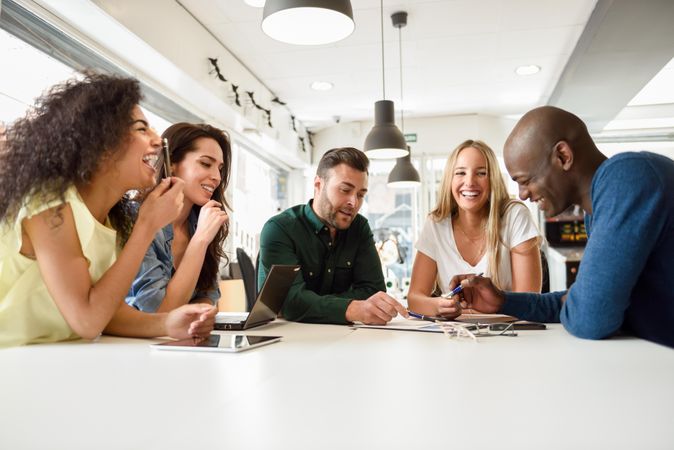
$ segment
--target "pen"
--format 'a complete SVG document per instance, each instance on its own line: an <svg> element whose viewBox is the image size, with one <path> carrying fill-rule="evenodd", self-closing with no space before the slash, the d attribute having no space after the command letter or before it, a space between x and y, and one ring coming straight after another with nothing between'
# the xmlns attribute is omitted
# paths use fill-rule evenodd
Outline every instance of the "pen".
<svg viewBox="0 0 674 450"><path fill-rule="evenodd" d="M461 293L464 287L460 284L450 292L447 294L441 296L444 298L451 298L455 295ZM478 274L477 273L476 277L481 277L484 273L485 272L482 272Z"/></svg>
<svg viewBox="0 0 674 450"><path fill-rule="evenodd" d="M436 318L431 316L427 316L422 314L416 313L412 311L408 310L407 313L408 311L409 316L415 318L428 321L434 322L438 319Z"/></svg>

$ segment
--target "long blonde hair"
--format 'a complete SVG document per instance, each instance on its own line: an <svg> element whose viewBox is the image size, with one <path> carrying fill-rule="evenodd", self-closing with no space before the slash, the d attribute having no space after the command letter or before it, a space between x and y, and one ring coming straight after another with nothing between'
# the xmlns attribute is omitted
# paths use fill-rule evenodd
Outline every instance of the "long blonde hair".
<svg viewBox="0 0 674 450"><path fill-rule="evenodd" d="M517 200L510 199L497 159L492 149L482 141L476 140L467 140L458 145L450 155L446 164L436 206L429 215L434 222L439 222L449 217L453 218L457 216L459 207L452 193L452 182L455 165L461 151L470 147L477 149L485 157L490 188L489 198L487 203L489 210L486 228L486 249L488 256L488 266L492 281L497 287L501 288L501 280L499 275L498 264L501 254L501 229L503 225L503 218L508 209L516 205L526 206Z"/></svg>

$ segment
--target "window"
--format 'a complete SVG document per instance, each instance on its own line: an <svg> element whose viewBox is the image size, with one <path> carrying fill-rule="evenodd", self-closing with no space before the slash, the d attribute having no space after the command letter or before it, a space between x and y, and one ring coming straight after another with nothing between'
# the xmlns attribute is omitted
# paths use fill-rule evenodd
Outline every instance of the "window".
<svg viewBox="0 0 674 450"><path fill-rule="evenodd" d="M259 250L259 233L267 220L288 207L288 172L279 168L258 156L252 151L235 142L233 144L232 179L233 188L231 192L233 198L231 203L233 210L230 220L230 226L233 248L242 247L253 259Z"/></svg>
<svg viewBox="0 0 674 450"><path fill-rule="evenodd" d="M71 68L29 45L4 30L0 29L0 60L12 64L3 64L0 86L0 122L8 124L23 116L34 103L35 98L39 97L49 87L59 82L74 76L76 72Z"/></svg>
<svg viewBox="0 0 674 450"><path fill-rule="evenodd" d="M43 91L55 84L77 75L78 71L93 69L98 72L128 76L132 76L128 72L21 6L12 0L3 0L0 10L0 54L4 61L11 61L11 64L3 64L3 76L0 88L0 121L8 123L23 115L28 108ZM142 105L145 109L154 112L148 114L155 127L161 132L170 123L182 121L198 123L200 119L140 80L141 87L144 98Z"/></svg>
<svg viewBox="0 0 674 450"><path fill-rule="evenodd" d="M417 189L394 189L387 186L388 176L396 161L372 160L370 165L369 190L361 212L368 220L380 258L388 292L397 298L406 299L414 255L414 244L418 235L418 201L419 193Z"/></svg>

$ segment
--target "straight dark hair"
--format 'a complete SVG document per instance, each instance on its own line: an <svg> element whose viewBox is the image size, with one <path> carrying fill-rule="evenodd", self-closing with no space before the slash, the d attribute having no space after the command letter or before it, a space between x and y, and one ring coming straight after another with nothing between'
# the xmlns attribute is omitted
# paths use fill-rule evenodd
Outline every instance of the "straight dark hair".
<svg viewBox="0 0 674 450"><path fill-rule="evenodd" d="M220 172L221 179L220 184L216 188L211 198L230 209L225 194L230 178L232 154L230 140L226 132L210 125L204 124L192 124L183 122L174 124L164 131L162 137L168 140L172 163L178 163L184 159L186 154L196 150L196 141L201 138L213 139L217 142L223 152L223 166ZM220 262L223 258L227 260L223 248L223 244L228 234L227 229L221 228L209 245L205 257L196 287L197 290L212 290L214 284L217 280ZM201 206L195 204L192 209L198 216Z"/></svg>
<svg viewBox="0 0 674 450"><path fill-rule="evenodd" d="M356 170L367 173L369 166L369 160L365 153L353 147L343 147L329 150L324 154L319 162L317 169L317 175L324 180L327 176L327 171L335 167L340 164L345 164Z"/></svg>

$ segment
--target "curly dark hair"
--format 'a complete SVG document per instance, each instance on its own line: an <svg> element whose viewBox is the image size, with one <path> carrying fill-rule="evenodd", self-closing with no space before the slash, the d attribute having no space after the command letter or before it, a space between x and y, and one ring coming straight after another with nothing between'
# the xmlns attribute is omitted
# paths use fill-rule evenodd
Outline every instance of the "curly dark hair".
<svg viewBox="0 0 674 450"><path fill-rule="evenodd" d="M135 79L91 73L84 73L84 80L71 79L53 87L36 101L36 105L22 118L13 123L5 132L6 140L0 148L0 214L0 221L14 221L26 198L37 198L44 203L59 199L65 202L65 193L70 186L89 183L97 168L114 154L130 136L130 125L134 108L142 98L139 82ZM120 243L126 241L131 230L133 205L128 197L123 197L108 214L112 224L118 232ZM60 218L60 208L55 212Z"/></svg>
<svg viewBox="0 0 674 450"><path fill-rule="evenodd" d="M221 178L220 184L215 190L211 198L230 209L225 194L229 182L232 158L230 140L227 134L222 130L206 124L192 124L183 122L174 124L164 131L162 137L168 140L172 163L178 163L184 159L186 154L195 150L197 140L201 138L209 138L215 140L219 145L223 154L223 166L220 172ZM210 290L217 279L220 261L227 258L224 252L223 243L227 236L227 231L221 228L209 245L196 286L197 290ZM192 210L198 215L202 206L194 205Z"/></svg>

